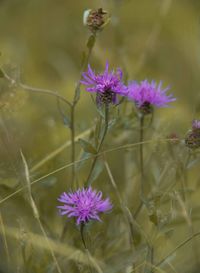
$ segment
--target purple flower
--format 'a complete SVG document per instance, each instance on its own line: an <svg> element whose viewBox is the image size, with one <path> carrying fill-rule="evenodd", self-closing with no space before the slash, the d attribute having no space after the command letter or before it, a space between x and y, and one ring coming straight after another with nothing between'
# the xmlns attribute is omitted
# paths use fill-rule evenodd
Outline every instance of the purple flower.
<svg viewBox="0 0 200 273"><path fill-rule="evenodd" d="M200 128L200 120L193 120L192 125L192 129L195 130L199 130Z"/></svg>
<svg viewBox="0 0 200 273"><path fill-rule="evenodd" d="M83 80L81 80L81 83L86 86L86 91L97 94L96 101L97 99L97 104L101 104L103 103L107 104L111 103L116 104L117 102L117 94L122 95L122 96L126 95L128 91L126 86L123 84L122 79L123 74L121 69L118 68L116 72L112 71L113 72L109 72L109 65L107 61L106 64L105 71L101 74L95 74L95 73L91 68L89 64L88 67L88 71L83 73L82 74Z"/></svg>
<svg viewBox="0 0 200 273"><path fill-rule="evenodd" d="M100 191L98 192L90 187L88 188L84 188L76 190L78 191L67 193L62 193L58 200L59 201L65 204L61 205L63 206L58 206L61 215L67 215L67 217L75 217L76 219L77 224L83 223L87 222L91 220L96 220L101 221L98 215L100 213L102 213L111 210L112 208L109 198L105 199L102 199L102 192Z"/></svg>
<svg viewBox="0 0 200 273"><path fill-rule="evenodd" d="M145 80L139 83L134 81L129 84L128 89L128 95L129 99L134 101L137 107L145 114L151 113L152 111L152 107L155 106L159 108L162 107L167 107L168 103L172 102L176 100L173 96L172 94L168 95L166 93L170 88L168 87L164 89L162 87L162 82L161 82L157 85L155 81L149 82Z"/></svg>

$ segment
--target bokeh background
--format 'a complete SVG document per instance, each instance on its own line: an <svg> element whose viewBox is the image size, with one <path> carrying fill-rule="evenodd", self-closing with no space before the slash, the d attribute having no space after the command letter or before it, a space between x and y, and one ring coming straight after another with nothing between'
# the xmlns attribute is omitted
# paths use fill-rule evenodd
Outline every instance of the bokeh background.
<svg viewBox="0 0 200 273"><path fill-rule="evenodd" d="M73 97L75 86L80 77L81 61L90 32L83 24L83 13L85 9L102 7L111 14L111 21L98 36L90 61L97 71L103 70L107 59L113 68L120 67L125 71L126 80L154 79L163 81L164 86L170 85L173 93L177 100L172 107L155 111L153 128L145 135L146 139L157 137L164 138L174 132L182 139L190 128L192 119L200 117L199 75L200 65L200 0L143 0L139 1L123 0L92 1L46 0L16 0L10 1L0 0L0 65L11 78L31 86L53 90L58 92L71 101ZM0 272L57 272L45 241L40 242L44 236L34 216L25 189L12 197L11 194L26 184L24 177L24 167L20 153L22 151L30 168L32 181L70 163L70 144L64 148L51 159L37 167L37 163L70 140L70 130L64 123L55 98L46 94L30 92L11 84L2 77L0 83L0 192L1 199L0 204ZM153 192L164 191L172 184L168 198L154 210L158 210L162 217L162 226L149 219L150 212L144 210L138 220L141 229L155 239L155 263L191 235L191 230L195 233L199 228L199 176L198 153L188 169L189 216L185 216L183 207L178 203L174 189L182 178L180 171L188 152L184 145L177 147L173 146L175 158L171 156L167 145L154 142L146 151L147 180ZM94 183L97 188L103 191L105 195L110 195L114 205L112 215L105 216L102 224L95 223L88 234L89 244L96 259L105 267L103 272L129 272L133 259L144 254L143 243L136 247L137 251L133 252L128 246L128 228L118 201L105 169L100 166L100 173ZM48 236L58 242L65 220L60 217L56 208L58 195L63 191L69 189L71 176L70 168L66 168L49 176L32 186L32 192L40 214L42 222ZM112 172L123 199L133 213L138 205L138 150L130 150L116 151L107 155ZM70 221L64 242L68 252L57 245L54 249L63 272L86 272L71 246L82 250L78 229ZM197 235L195 246L190 242L169 259L160 272L199 272L200 242ZM122 115L128 112L122 106L119 127L117 123L105 144L105 149L137 141L137 121L131 125L131 115L127 119ZM95 105L88 94L81 87L81 98L76 109L76 136L92 127L98 116ZM77 170L79 184L84 183L91 163L87 162ZM80 158L81 146L76 143L76 158ZM63 102L62 109L65 114L70 115L67 107ZM172 214L173 221L163 221ZM191 217L193 224L187 219ZM4 201L7 195L11 196Z"/></svg>

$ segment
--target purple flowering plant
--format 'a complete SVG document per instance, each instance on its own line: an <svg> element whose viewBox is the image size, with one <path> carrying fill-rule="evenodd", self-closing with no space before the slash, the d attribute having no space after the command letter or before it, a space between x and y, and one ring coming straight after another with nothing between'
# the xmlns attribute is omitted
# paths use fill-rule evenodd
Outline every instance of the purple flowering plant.
<svg viewBox="0 0 200 273"><path fill-rule="evenodd" d="M157 107L159 108L163 107L167 107L169 103L174 101L176 100L173 96L172 94L167 95L167 91L171 88L167 87L162 89L162 83L161 81L158 85L155 81L148 82L147 80L144 80L139 83L135 81L129 83L128 88L128 98L133 101L134 101L138 109L142 111L145 114L151 113L153 107Z"/></svg>
<svg viewBox="0 0 200 273"><path fill-rule="evenodd" d="M82 223L86 223L90 221L90 220L94 220L101 221L99 214L102 213L110 211L112 209L112 205L109 199L110 198L102 199L102 193L103 192L94 190L90 187L89 187L87 188L78 189L77 191L73 192L66 193L66 192L62 193L60 197L57 200L64 204L63 205L57 207L60 209L60 213L61 215L65 215L69 218L72 217L76 218L76 222L78 225Z"/></svg>
<svg viewBox="0 0 200 273"><path fill-rule="evenodd" d="M88 69L87 72L83 72L82 74L82 78L83 78L80 83L86 86L86 91L90 92L91 93L96 93L96 100L98 105L105 104L103 103L108 104L110 103L115 104L119 101L117 99L117 95L123 96L127 95L128 90L126 85L124 84L122 80L123 74L121 69L119 67L115 72L114 70L110 72L109 71L109 64L107 60L104 72L102 73L95 74L90 65L88 65Z"/></svg>

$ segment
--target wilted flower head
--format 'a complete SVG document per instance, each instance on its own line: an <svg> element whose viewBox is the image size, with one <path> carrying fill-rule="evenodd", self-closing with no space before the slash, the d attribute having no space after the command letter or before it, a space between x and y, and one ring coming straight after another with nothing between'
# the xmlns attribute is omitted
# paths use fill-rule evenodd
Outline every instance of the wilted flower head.
<svg viewBox="0 0 200 273"><path fill-rule="evenodd" d="M185 138L185 144L188 148L192 149L196 149L200 147L200 120L193 120L192 125L192 130L190 130L187 134Z"/></svg>
<svg viewBox="0 0 200 273"><path fill-rule="evenodd" d="M176 100L173 96L172 94L168 95L166 93L170 88L168 87L164 89L162 87L162 82L158 83L157 85L155 81L149 82L145 80L139 83L134 81L129 84L128 88L129 92L128 95L129 99L134 101L139 110L144 114L148 114L152 112L153 106L160 108L161 107L167 107L168 103L172 102Z"/></svg>
<svg viewBox="0 0 200 273"><path fill-rule="evenodd" d="M170 141L170 143L175 144L177 144L180 140L179 136L175 133L172 133L167 136L167 137Z"/></svg>
<svg viewBox="0 0 200 273"><path fill-rule="evenodd" d="M78 191L67 193L62 193L60 197L58 199L60 202L65 203L61 206L58 206L61 215L67 215L67 217L75 217L76 219L77 224L85 223L91 220L96 220L101 221L98 214L108 211L112 209L112 206L110 202L109 198L105 199L102 199L102 192L100 191L98 192L90 187L88 188L84 188L76 190Z"/></svg>
<svg viewBox="0 0 200 273"><path fill-rule="evenodd" d="M97 31L102 30L104 26L108 23L109 19L108 12L104 10L101 8L100 8L96 10L92 9L86 10L83 15L83 21L84 25L85 25L89 28L92 33L96 33Z"/></svg>
<svg viewBox="0 0 200 273"><path fill-rule="evenodd" d="M97 97L96 95L97 104L103 104L103 103L107 104L111 103L116 104L117 102L117 94L122 95L126 95L128 91L127 88L122 81L122 77L123 75L122 70L118 68L116 72L113 71L109 72L109 65L107 61L104 73L99 74L95 74L95 73L91 68L89 64L88 67L88 71L82 74L83 80L81 80L81 83L86 86L86 91L93 93L96 93Z"/></svg>

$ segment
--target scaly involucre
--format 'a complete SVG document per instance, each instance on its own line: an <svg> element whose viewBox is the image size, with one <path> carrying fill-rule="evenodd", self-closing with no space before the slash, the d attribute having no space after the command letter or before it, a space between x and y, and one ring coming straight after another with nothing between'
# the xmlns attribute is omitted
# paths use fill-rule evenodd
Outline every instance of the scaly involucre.
<svg viewBox="0 0 200 273"><path fill-rule="evenodd" d="M112 208L109 198L105 199L102 199L102 192L100 191L98 192L90 187L88 188L84 188L76 190L78 191L67 193L62 193L58 200L59 201L65 204L61 205L63 206L58 206L61 215L67 215L67 217L75 217L78 225L82 223L85 223L91 220L96 220L101 221L98 214L110 211Z"/></svg>
<svg viewBox="0 0 200 273"><path fill-rule="evenodd" d="M89 64L87 72L82 73L83 80L81 80L81 83L86 86L86 91L97 94L97 104L108 103L106 104L111 103L115 104L118 102L117 99L117 94L123 96L127 95L127 86L125 86L122 80L123 75L122 71L119 67L116 72L114 71L109 72L109 65L107 61L106 64L105 71L101 74L95 74L95 73L91 68Z"/></svg>
<svg viewBox="0 0 200 273"><path fill-rule="evenodd" d="M157 85L155 81L149 82L145 80L139 83L134 81L134 82L129 83L128 88L128 96L130 100L134 101L137 107L140 108L144 106L142 105L149 104L150 106L154 106L159 108L162 107L167 107L168 103L172 102L176 100L173 96L172 94L168 95L166 93L170 88L168 87L163 89L162 86L162 82L158 83Z"/></svg>

